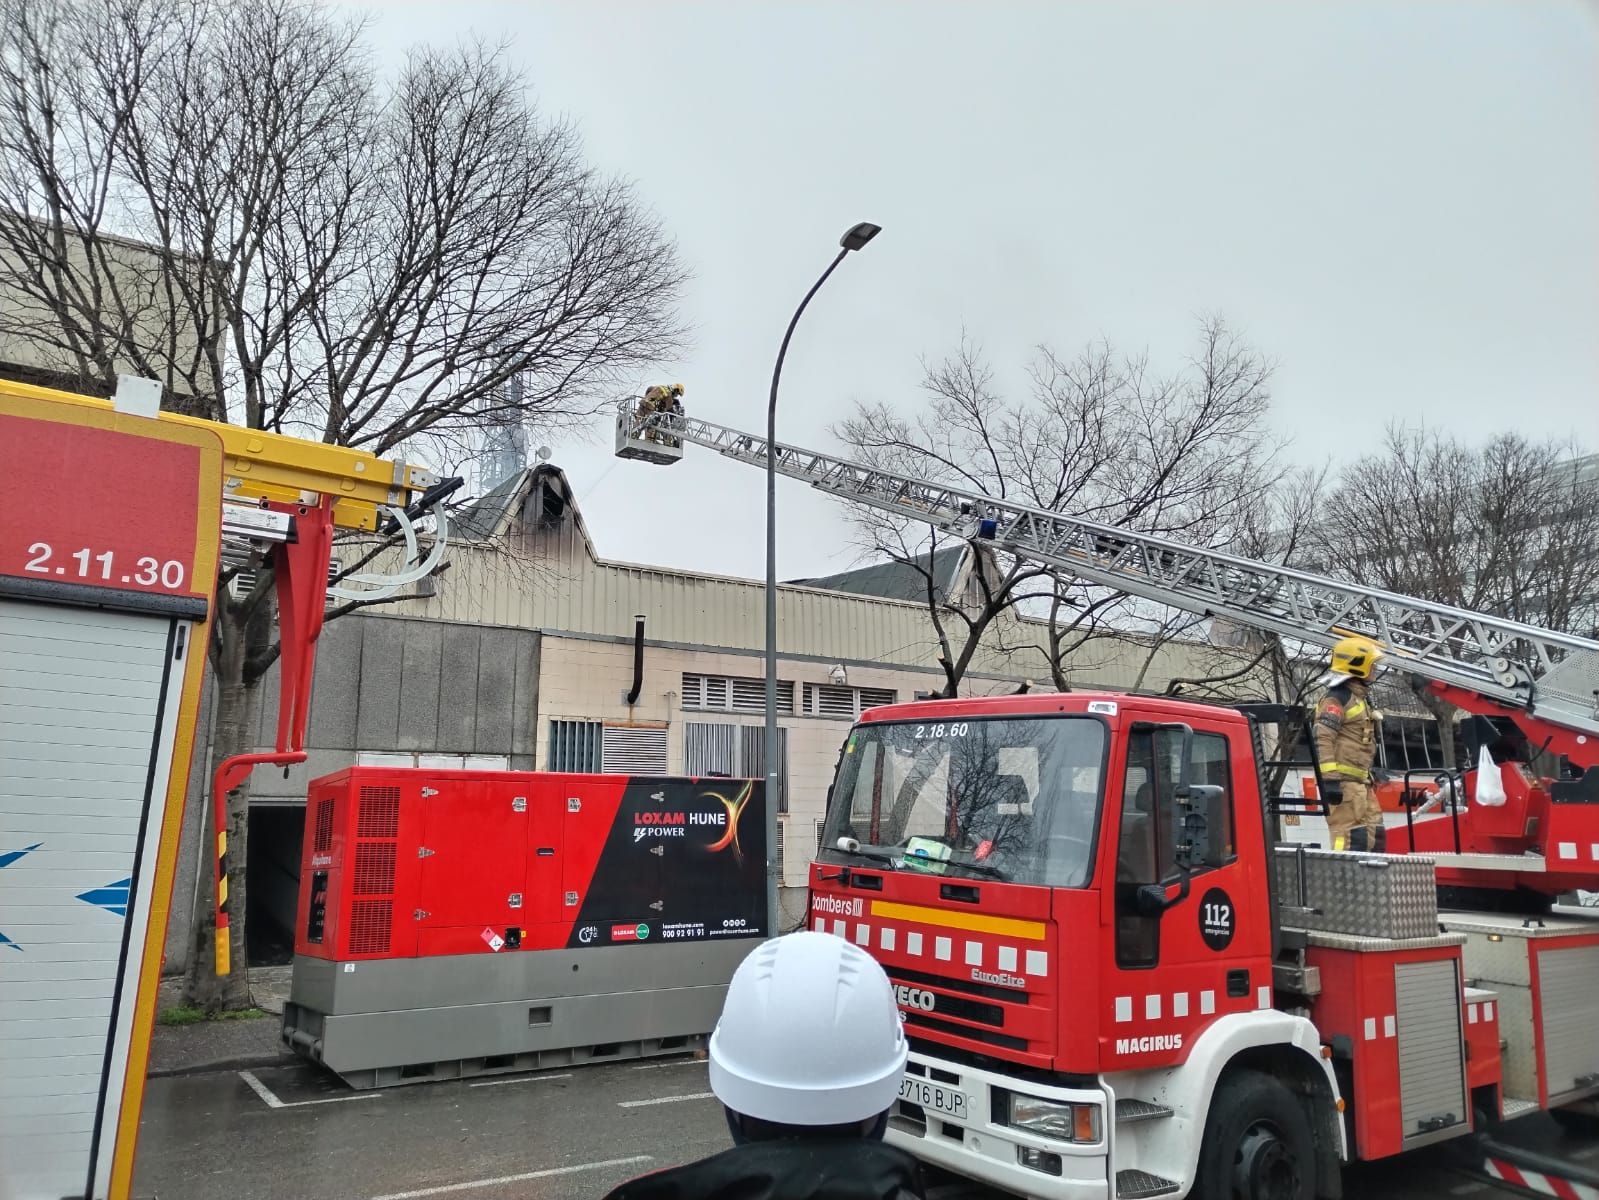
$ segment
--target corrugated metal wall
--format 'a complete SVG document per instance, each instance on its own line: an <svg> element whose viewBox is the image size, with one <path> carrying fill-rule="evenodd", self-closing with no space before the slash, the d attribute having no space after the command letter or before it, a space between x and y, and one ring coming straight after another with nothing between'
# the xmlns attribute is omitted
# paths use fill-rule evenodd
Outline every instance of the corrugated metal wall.
<svg viewBox="0 0 1599 1200"><path fill-rule="evenodd" d="M649 641L718 648L757 650L764 646L763 587L757 582L596 561L567 521L557 532L541 536L524 551L463 546L450 549L451 570L439 580L437 595L425 601L392 606L390 611L453 621L531 628L553 633L622 636L631 634L634 614L647 614ZM936 666L939 653L934 629L924 605L782 586L778 598L780 654L921 667ZM1011 618L996 622L970 667L972 673L1045 680L1045 623ZM1142 643L1093 642L1089 661L1073 665L1082 685L1133 687L1149 650ZM1194 673L1215 651L1173 644L1161 647L1145 679L1145 687L1159 687L1172 677Z"/></svg>

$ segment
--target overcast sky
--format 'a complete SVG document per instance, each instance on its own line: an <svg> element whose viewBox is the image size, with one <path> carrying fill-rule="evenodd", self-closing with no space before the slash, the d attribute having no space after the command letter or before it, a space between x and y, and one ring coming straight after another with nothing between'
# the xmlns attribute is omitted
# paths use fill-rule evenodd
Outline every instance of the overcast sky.
<svg viewBox="0 0 1599 1200"><path fill-rule="evenodd" d="M575 118L594 164L630 178L676 239L694 278L686 297L695 345L658 377L683 381L690 413L758 431L776 347L792 310L854 221L873 220L885 233L843 265L808 311L785 363L779 438L835 450L826 428L860 398L916 404L921 358L944 354L968 329L1012 383L1038 342L1069 352L1100 335L1173 365L1193 347L1195 315L1217 309L1277 361L1275 420L1305 462L1361 453L1396 415L1485 435L1506 428L1599 441L1599 9L1590 3L988 3L576 3L386 0L351 6L374 14L373 42L386 62L417 41L448 43L471 33L507 38L543 109ZM614 460L607 426L589 443L552 439L602 557L758 577L764 569L762 472L693 449L671 469ZM837 504L799 484L779 483L779 573L786 578L845 569L855 558Z"/></svg>

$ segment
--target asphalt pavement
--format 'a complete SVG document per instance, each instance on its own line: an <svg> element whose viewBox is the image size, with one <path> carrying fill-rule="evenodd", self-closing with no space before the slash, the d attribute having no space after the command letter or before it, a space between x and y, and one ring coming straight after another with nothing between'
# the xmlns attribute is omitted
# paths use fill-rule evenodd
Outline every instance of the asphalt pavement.
<svg viewBox="0 0 1599 1200"><path fill-rule="evenodd" d="M149 1080L134 1193L143 1200L424 1200L433 1196L477 1200L592 1200L629 1177L719 1152L729 1141L702 1061L672 1059L356 1092L309 1064L262 1066L242 1071L214 1071ZM1515 1194L1458 1172L1447 1152L1434 1151L1347 1170L1345 1195L1360 1200L1503 1200ZM1518 1123L1519 1138L1544 1150L1563 1150L1591 1166L1599 1163L1599 1146L1574 1145L1541 1116ZM964 1186L941 1190L940 1200L995 1200L994 1192Z"/></svg>

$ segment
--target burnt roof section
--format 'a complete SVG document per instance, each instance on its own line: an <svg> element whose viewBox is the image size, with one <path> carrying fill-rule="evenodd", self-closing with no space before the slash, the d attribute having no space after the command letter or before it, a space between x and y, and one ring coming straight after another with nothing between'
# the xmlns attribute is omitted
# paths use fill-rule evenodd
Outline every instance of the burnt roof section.
<svg viewBox="0 0 1599 1200"><path fill-rule="evenodd" d="M533 473L532 469L524 469L512 475L489 491L451 512L450 517L453 532L464 538L475 540L487 540L501 534L512 513L518 511L523 501Z"/></svg>

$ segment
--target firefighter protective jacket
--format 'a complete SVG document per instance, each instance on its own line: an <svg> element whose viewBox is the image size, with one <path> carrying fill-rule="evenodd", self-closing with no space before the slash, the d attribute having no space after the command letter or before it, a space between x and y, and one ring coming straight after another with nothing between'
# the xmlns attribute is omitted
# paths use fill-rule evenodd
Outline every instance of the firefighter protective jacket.
<svg viewBox="0 0 1599 1200"><path fill-rule="evenodd" d="M704 1160L650 1174L624 1184L612 1191L605 1200L922 1200L925 1191L917 1161L896 1148L865 1138L814 1140L785 1140L749 1143Z"/></svg>
<svg viewBox="0 0 1599 1200"><path fill-rule="evenodd" d="M1317 705L1315 712L1314 735L1318 763L1322 777L1363 783L1370 780L1370 768L1375 755L1377 714L1368 702L1366 685L1361 681L1349 680L1331 687Z"/></svg>

